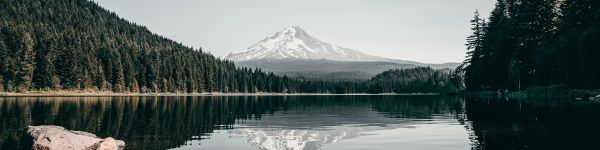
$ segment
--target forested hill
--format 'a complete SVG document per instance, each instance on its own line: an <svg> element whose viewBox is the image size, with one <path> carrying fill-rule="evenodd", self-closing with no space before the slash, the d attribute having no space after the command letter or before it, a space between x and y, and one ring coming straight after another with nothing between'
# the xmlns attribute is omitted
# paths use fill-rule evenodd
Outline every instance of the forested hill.
<svg viewBox="0 0 600 150"><path fill-rule="evenodd" d="M237 69L232 62L221 60L198 49L191 48L151 32L146 28L127 21L92 2L87 0L37 0L33 1L19 0L1 0L0 5L0 91L15 92L33 90L92 90L122 92L252 92L256 91L283 92L291 90L288 79L249 69ZM262 84L253 88L255 84Z"/></svg>
<svg viewBox="0 0 600 150"><path fill-rule="evenodd" d="M450 70L434 70L430 68L424 67L417 67L419 68L403 69L396 69L383 72L375 76L370 80L371 84L370 90L383 93L426 93L449 92L455 92L459 90L454 82L454 77L450 75Z"/></svg>
<svg viewBox="0 0 600 150"><path fill-rule="evenodd" d="M477 13L472 21L473 35L468 38L469 56L464 65L457 70L464 70L465 83L468 89L472 91L505 89L512 90L518 90L536 86L557 86L572 89L596 89L600 87L600 1L596 0L497 0L497 5L487 20L480 18Z"/></svg>
<svg viewBox="0 0 600 150"><path fill-rule="evenodd" d="M267 74L258 69L238 68L232 62L219 59L198 49L191 48L151 32L144 27L127 21L88 0L55 0L39 1L1 0L0 8L0 92L53 91L103 91L143 93L171 93L236 92L247 93L264 92L287 93L371 93L394 92L398 93L415 92L446 92L448 73L441 74L430 68L421 68L414 70L398 70L389 72L373 80L346 82L316 81L306 81L277 76L271 73ZM398 79L406 76L383 77L386 75L410 73L418 73L407 79ZM413 82L417 88L411 89ZM403 88L396 87L397 83Z"/></svg>

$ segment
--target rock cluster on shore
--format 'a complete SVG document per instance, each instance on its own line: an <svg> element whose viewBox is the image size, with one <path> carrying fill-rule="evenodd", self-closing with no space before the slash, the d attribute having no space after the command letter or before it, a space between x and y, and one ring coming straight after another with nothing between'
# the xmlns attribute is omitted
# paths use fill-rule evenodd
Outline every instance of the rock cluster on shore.
<svg viewBox="0 0 600 150"><path fill-rule="evenodd" d="M124 141L114 139L110 137L104 139L98 138L95 134L79 131L73 131L67 130L59 126L46 125L42 126L28 126L27 133L33 138L33 144L31 148L34 150L120 150L124 149L125 144Z"/></svg>

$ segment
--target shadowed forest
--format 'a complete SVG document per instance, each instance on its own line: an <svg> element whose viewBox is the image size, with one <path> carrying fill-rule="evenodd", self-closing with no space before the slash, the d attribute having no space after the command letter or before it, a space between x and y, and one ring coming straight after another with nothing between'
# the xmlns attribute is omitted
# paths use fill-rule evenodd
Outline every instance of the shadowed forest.
<svg viewBox="0 0 600 150"><path fill-rule="evenodd" d="M469 91L480 91L505 89L512 91L520 90L532 87L543 87L552 86L570 89L596 89L600 88L600 35L600 2L596 0L498 0L495 8L492 12L489 19L480 18L477 12L471 22L473 33L468 39L468 58L462 66L456 69L456 76L464 76L464 83Z"/></svg>

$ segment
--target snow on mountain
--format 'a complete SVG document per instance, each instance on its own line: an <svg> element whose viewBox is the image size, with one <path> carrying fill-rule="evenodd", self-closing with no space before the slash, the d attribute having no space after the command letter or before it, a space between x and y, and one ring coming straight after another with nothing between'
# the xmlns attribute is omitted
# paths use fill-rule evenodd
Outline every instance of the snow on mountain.
<svg viewBox="0 0 600 150"><path fill-rule="evenodd" d="M359 51L341 47L324 42L310 35L299 27L295 26L287 27L282 31L278 32L273 36L268 37L253 45L245 51L238 53L232 53L225 57L227 59L237 61L260 60L266 59L277 60L311 59L324 59L338 61L389 61L389 59L368 55Z"/></svg>

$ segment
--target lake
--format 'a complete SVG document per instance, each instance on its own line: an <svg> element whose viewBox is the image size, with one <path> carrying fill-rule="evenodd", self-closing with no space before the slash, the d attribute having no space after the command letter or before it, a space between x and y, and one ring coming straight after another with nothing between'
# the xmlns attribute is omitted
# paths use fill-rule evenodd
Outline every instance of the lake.
<svg viewBox="0 0 600 150"><path fill-rule="evenodd" d="M102 137L109 136L126 141L126 149L142 150L167 149L185 150L190 149L292 149L296 150L305 149L416 149L420 150L511 149L598 149L600 144L600 103L588 102L540 99L534 100L517 100L502 98L467 98L455 96L397 95L314 95L312 96L187 96L105 97L8 97L0 98L0 149L28 149L28 141L23 136L25 128L29 125L59 125L68 129L90 132Z"/></svg>

